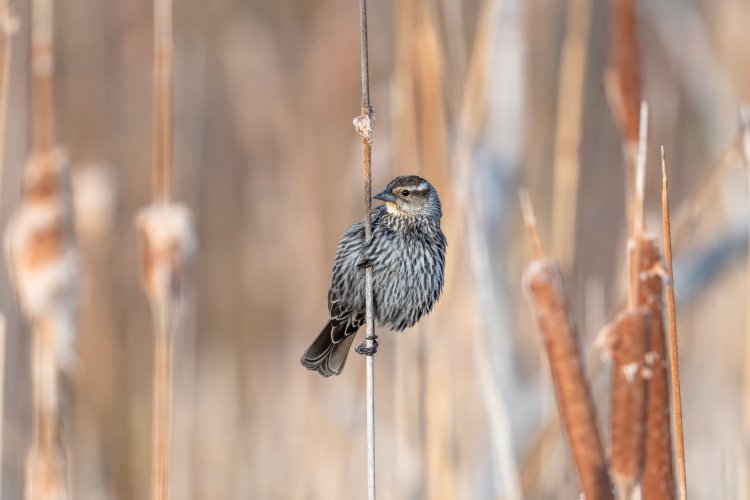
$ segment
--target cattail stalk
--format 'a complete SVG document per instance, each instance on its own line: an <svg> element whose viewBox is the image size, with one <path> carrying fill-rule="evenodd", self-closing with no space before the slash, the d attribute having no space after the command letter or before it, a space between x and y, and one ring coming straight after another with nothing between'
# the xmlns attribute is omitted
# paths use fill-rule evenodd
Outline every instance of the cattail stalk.
<svg viewBox="0 0 750 500"><path fill-rule="evenodd" d="M645 180L647 149L648 125L648 105L644 100L641 104L640 113L639 137L637 153L635 157L634 180L635 191L634 195L632 219L633 224L631 232L631 238L628 245L637 251L629 252L630 264L629 268L628 309L634 309L638 303L640 258L640 247L637 243L641 238L644 232L645 220L644 206L645 202Z"/></svg>
<svg viewBox="0 0 750 500"><path fill-rule="evenodd" d="M196 243L190 210L183 205L171 201L173 168L172 147L173 141L172 118L172 0L154 0L154 157L152 169L153 187L153 203L139 211L135 222L140 241L141 253L141 272L144 289L150 301L154 326L154 344L152 428L152 463L151 500L168 500L170 496L172 424L172 384L173 342L178 315L182 288L190 259L195 251Z"/></svg>
<svg viewBox="0 0 750 500"><path fill-rule="evenodd" d="M672 256L667 177L664 150L663 146L661 150L662 170L662 215L664 239L664 250L667 269L667 299L669 334L669 350L673 416L673 428L675 440L678 480L679 494L680 500L687 500L685 456L681 396L679 366L678 343L676 325L676 314L674 294L674 283L672 263Z"/></svg>
<svg viewBox="0 0 750 500"><path fill-rule="evenodd" d="M10 3L6 0L0 0L0 37L2 40L2 48L0 48L0 174L3 171L5 147L5 132L6 128L8 92L10 79L10 67L12 51L12 44L13 36L16 32L18 27L18 22L13 13ZM2 186L2 175L0 175L0 186Z"/></svg>
<svg viewBox="0 0 750 500"><path fill-rule="evenodd" d="M587 48L589 38L592 4L591 0L573 0L568 3L567 24L560 67L557 118L555 137L554 167L553 226L553 243L554 253L560 260L563 270L570 271L575 253L576 213L580 166L580 148L583 113L583 96L585 83Z"/></svg>
<svg viewBox="0 0 750 500"><path fill-rule="evenodd" d="M69 498L67 450L62 439L61 427L59 375L71 366L77 311L78 257L73 240L72 211L67 175L67 159L55 146L53 87L54 66L53 55L53 4L51 0L36 0L32 2L31 49L32 151L23 171L23 185L21 202L9 221L6 233L9 264L21 307L32 330L33 435L26 465L26 498L31 500L44 499L63 500ZM13 23L4 9L3 29L12 30ZM3 87L2 105L4 113L6 91Z"/></svg>
<svg viewBox="0 0 750 500"><path fill-rule="evenodd" d="M575 464L582 492L587 500L613 499L609 482L604 451L597 426L596 415L590 388L585 378L575 327L571 314L560 268L554 260L544 257L533 214L527 196L521 196L525 223L532 237L536 258L526 268L523 279L524 288L531 304L539 330L543 337L546 348L557 399L558 408L566 433Z"/></svg>
<svg viewBox="0 0 750 500"><path fill-rule="evenodd" d="M618 316L612 324L605 327L605 335L601 338L606 342L612 362L610 474L618 490L618 497L628 500L640 478L643 460L643 444L646 402L646 385L641 373L647 348L650 319L647 310L638 309L642 296L640 284L642 252L641 243L645 229L644 213L646 157L648 128L648 107L644 100L641 104L639 116L638 147L634 168L634 189L631 236L628 241L628 309Z"/></svg>
<svg viewBox="0 0 750 500"><path fill-rule="evenodd" d="M743 428L745 451L746 456L750 456L750 363L743 363ZM750 191L750 106L745 104L740 107L740 122L742 146L741 148L747 176L748 188ZM750 251L747 252L747 260L746 309L745 342L745 360L750 359ZM748 232L750 235L750 226L748 226Z"/></svg>
<svg viewBox="0 0 750 500"><path fill-rule="evenodd" d="M155 139L154 146L153 193L155 199L167 203L171 197L173 160L172 156L173 142L172 119L172 103L173 91L172 81L173 69L172 0L154 0L154 135Z"/></svg>
<svg viewBox="0 0 750 500"><path fill-rule="evenodd" d="M634 187L632 183L631 162L636 153L639 141L639 124L641 120L639 106L642 94L641 69L639 46L637 4L637 0L611 0L611 31L609 64L605 74L605 88L610 108L621 132L625 171L625 191L628 208L626 212L629 222L632 222L633 212L632 208Z"/></svg>
<svg viewBox="0 0 750 500"><path fill-rule="evenodd" d="M13 36L17 30L17 21L13 14L10 3L6 0L1 0L0 5L0 35L2 46L0 50L0 194L2 190L5 160L5 136L7 112L7 101L9 85L12 42ZM4 394L5 353L6 341L6 329L5 316L0 313L0 457L2 456L3 446ZM0 467L0 493L2 490L2 467Z"/></svg>
<svg viewBox="0 0 750 500"><path fill-rule="evenodd" d="M361 137L364 186L364 199L365 211L364 220L366 245L371 237L371 222L372 200L371 190L372 180L371 168L372 146L372 109L370 101L369 84L369 72L367 26L367 0L359 0L361 80L362 93L360 115L354 119L354 125L357 132ZM375 500L376 496L375 455L375 407L374 384L374 356L376 349L376 337L374 325L373 292L372 269L368 266L365 270L366 326L365 349L361 352L366 353L366 408L367 430L367 466L368 500Z"/></svg>

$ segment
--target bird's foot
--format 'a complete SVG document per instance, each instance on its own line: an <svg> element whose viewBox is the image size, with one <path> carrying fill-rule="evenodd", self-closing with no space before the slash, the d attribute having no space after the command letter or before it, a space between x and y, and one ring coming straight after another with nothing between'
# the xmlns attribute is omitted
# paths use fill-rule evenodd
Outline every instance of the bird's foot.
<svg viewBox="0 0 750 500"><path fill-rule="evenodd" d="M373 356L377 351L379 343L378 343L376 334L365 338L364 342L355 348L355 352L361 355L369 356ZM368 343L371 339L373 345L369 346Z"/></svg>

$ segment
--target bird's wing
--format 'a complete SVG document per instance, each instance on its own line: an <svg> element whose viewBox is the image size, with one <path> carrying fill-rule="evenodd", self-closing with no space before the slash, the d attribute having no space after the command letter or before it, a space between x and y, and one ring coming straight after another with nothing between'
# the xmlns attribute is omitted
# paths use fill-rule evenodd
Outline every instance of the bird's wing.
<svg viewBox="0 0 750 500"><path fill-rule="evenodd" d="M329 294L329 308L331 316L332 329L331 330L331 339L333 343L338 343L350 336L356 333L360 326L364 323L365 315L361 312L354 312L343 306L343 303L331 295L335 294Z"/></svg>

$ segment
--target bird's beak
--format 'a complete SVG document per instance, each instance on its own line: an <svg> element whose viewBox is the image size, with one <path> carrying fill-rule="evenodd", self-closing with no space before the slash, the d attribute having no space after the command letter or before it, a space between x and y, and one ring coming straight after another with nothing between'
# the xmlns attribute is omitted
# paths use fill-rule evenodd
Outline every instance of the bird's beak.
<svg viewBox="0 0 750 500"><path fill-rule="evenodd" d="M397 199L395 195L387 189L382 192L378 194L373 197L374 199L386 202L395 202Z"/></svg>

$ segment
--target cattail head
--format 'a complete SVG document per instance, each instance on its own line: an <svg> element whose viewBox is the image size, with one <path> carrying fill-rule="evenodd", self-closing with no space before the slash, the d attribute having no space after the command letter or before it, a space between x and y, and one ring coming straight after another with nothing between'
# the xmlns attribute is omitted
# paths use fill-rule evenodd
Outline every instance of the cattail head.
<svg viewBox="0 0 750 500"><path fill-rule="evenodd" d="M174 203L154 203L142 209L136 217L136 225L141 245L141 268L143 284L146 293L154 305L166 306L179 298L180 287L186 270L186 266L196 249L197 245L190 211L185 205Z"/></svg>
<svg viewBox="0 0 750 500"><path fill-rule="evenodd" d="M20 205L10 219L6 232L6 248L8 260L22 309L32 323L45 322L45 328L53 329L59 365L64 368L70 366L73 360L73 346L78 298L77 288L79 268L77 252L75 248L70 200L65 181L65 156L59 152L48 154L37 154L32 156L24 171L24 194Z"/></svg>

